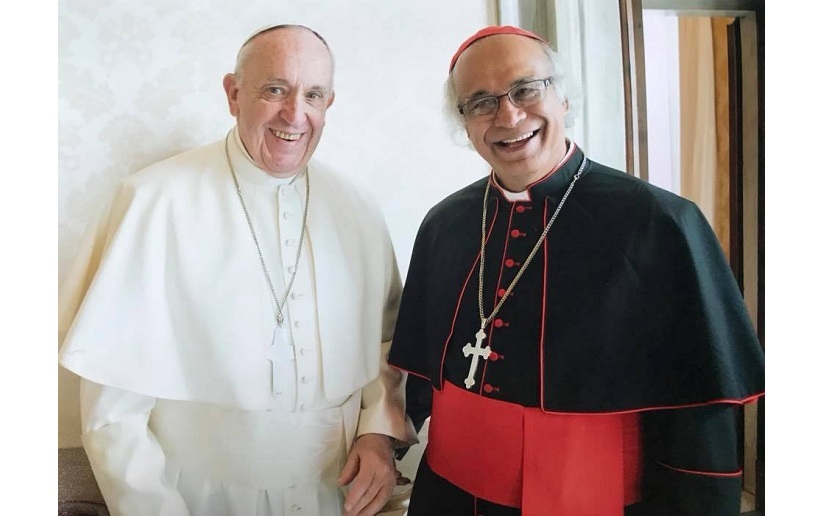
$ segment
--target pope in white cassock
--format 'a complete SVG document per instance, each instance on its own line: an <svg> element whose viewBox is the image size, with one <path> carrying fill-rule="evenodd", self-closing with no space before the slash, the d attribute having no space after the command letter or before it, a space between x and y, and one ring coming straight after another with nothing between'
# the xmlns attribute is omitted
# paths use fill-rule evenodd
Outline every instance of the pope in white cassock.
<svg viewBox="0 0 825 516"><path fill-rule="evenodd" d="M396 482L392 448L416 443L416 435L404 412L404 375L386 365L401 287L391 242L381 213L363 194L311 158L321 136L327 110L333 101L333 58L324 39L303 26L276 26L256 33L241 48L234 73L227 74L222 82L236 126L218 141L157 163L124 179L87 236L60 293L60 364L81 376L82 441L112 515L373 515L382 508Z"/></svg>

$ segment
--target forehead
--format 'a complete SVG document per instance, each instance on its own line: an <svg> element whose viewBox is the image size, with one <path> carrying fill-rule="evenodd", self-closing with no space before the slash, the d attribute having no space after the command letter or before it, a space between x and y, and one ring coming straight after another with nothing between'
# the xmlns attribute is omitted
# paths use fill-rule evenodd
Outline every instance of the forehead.
<svg viewBox="0 0 825 516"><path fill-rule="evenodd" d="M525 78L542 78L552 74L550 62L540 42L529 37L507 34L486 37L474 43L458 58L453 73L453 81L459 98L478 92L495 92L507 90L513 82Z"/></svg>
<svg viewBox="0 0 825 516"><path fill-rule="evenodd" d="M312 32L302 28L281 28L259 35L252 39L244 50L240 65L241 73L248 77L289 80L298 77L305 79L327 83L331 82L332 66L331 57L327 48Z"/></svg>

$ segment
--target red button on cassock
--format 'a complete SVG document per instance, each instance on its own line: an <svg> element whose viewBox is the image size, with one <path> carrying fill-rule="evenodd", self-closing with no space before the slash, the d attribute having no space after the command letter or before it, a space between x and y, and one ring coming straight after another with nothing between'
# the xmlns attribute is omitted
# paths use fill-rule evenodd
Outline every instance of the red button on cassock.
<svg viewBox="0 0 825 516"><path fill-rule="evenodd" d="M519 205L515 207L517 213L523 213L526 209L526 207L522 205Z"/></svg>
<svg viewBox="0 0 825 516"><path fill-rule="evenodd" d="M506 292L506 289L502 288L498 290L498 295L499 297L503 297Z"/></svg>
<svg viewBox="0 0 825 516"><path fill-rule="evenodd" d="M505 260L505 265L509 268L513 267L515 263L515 262L513 259L509 258Z"/></svg>
<svg viewBox="0 0 825 516"><path fill-rule="evenodd" d="M498 328L503 326L504 325L504 321L502 319L498 318L497 317L494 321L494 326Z"/></svg>
<svg viewBox="0 0 825 516"><path fill-rule="evenodd" d="M489 393L493 392L493 386L489 384L484 384L483 388L484 392L489 394Z"/></svg>
<svg viewBox="0 0 825 516"><path fill-rule="evenodd" d="M498 360L499 358L499 356L497 352L491 351L491 353L489 355L489 360L494 362Z"/></svg>
<svg viewBox="0 0 825 516"><path fill-rule="evenodd" d="M510 234L512 238L518 238L523 235L522 234L518 229L515 229L511 230Z"/></svg>

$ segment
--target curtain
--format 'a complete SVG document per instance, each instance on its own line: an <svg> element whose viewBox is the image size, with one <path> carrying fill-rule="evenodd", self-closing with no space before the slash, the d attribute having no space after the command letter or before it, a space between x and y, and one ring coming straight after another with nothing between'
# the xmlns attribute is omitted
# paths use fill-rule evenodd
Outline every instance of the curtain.
<svg viewBox="0 0 825 516"><path fill-rule="evenodd" d="M679 21L680 104L681 125L680 129L681 167L681 195L694 201L701 209L714 229L725 253L729 258L730 227L729 176L730 170L728 70L727 47L727 25L733 20L726 18L680 16Z"/></svg>

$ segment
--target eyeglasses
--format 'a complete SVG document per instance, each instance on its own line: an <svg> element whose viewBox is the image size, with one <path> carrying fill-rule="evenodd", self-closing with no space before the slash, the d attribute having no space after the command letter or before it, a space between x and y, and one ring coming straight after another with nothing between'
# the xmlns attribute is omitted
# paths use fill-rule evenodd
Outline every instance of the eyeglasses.
<svg viewBox="0 0 825 516"><path fill-rule="evenodd" d="M554 82L553 76L547 78L528 81L515 86L505 93L500 95L492 95L480 97L470 100L463 104L458 106L458 110L460 114L467 118L478 118L488 116L496 113L499 107L500 101L503 97L508 97L511 103L515 106L521 108L527 107L541 101L545 96L548 86Z"/></svg>

